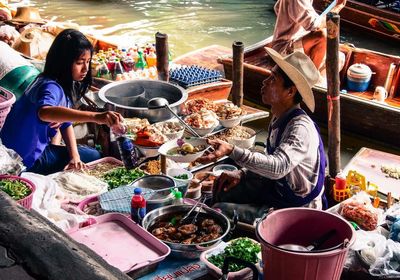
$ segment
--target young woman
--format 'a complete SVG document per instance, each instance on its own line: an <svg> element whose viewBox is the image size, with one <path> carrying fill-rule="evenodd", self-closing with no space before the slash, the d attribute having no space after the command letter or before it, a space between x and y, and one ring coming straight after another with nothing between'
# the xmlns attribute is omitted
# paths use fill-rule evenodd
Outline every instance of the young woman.
<svg viewBox="0 0 400 280"><path fill-rule="evenodd" d="M67 169L82 169L85 163L98 159L102 156L94 149L83 146L77 146L73 129L72 122L93 122L110 126L119 126L123 118L119 113L113 112L95 113L71 109L73 102L73 95L80 96L86 92L92 81L90 66L93 49L92 45L81 32L71 29L66 29L56 37L47 55L44 71L29 87L24 94L13 106L0 133L1 140L5 146L14 150L21 156L28 171L43 174L48 174ZM65 146L51 144L50 139L57 133L57 129L60 129Z"/></svg>

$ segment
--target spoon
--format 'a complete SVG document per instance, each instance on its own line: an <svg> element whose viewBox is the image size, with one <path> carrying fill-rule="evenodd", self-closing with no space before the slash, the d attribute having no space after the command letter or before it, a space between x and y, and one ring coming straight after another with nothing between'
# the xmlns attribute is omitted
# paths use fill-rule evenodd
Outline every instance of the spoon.
<svg viewBox="0 0 400 280"><path fill-rule="evenodd" d="M157 97L155 98L153 98L148 101L147 106L150 109L157 109L164 108L168 109L189 132L193 135L199 138L203 138L195 131L181 119L181 117L176 114L169 106L169 102L165 98Z"/></svg>

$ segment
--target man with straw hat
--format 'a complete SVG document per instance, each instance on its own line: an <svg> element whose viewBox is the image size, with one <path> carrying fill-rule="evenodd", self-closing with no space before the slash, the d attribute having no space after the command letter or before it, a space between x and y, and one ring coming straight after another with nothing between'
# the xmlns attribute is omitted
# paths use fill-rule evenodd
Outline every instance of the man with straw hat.
<svg viewBox="0 0 400 280"><path fill-rule="evenodd" d="M17 11L15 15L9 22L16 25L26 25L30 23L39 24L44 24L47 22L41 18L39 11L37 7L27 6L22 6L17 8Z"/></svg>
<svg viewBox="0 0 400 280"><path fill-rule="evenodd" d="M324 193L324 183L326 163L323 144L317 127L311 119L299 106L302 100L312 113L315 106L313 94L311 87L319 80L319 74L312 60L302 52L295 52L285 57L269 47L265 49L276 64L272 69L269 77L264 80L261 92L263 103L270 105L273 118L269 126L265 154L255 152L235 146L220 140L209 140L210 144L215 148L215 152L201 157L198 161L205 163L214 161L223 156L227 155L237 163L243 169L231 172L224 172L215 182L213 192L214 206L220 208L229 215L235 209L239 211L242 221L252 223L255 218L259 217L269 208L308 207L321 209L326 206L326 199Z"/></svg>

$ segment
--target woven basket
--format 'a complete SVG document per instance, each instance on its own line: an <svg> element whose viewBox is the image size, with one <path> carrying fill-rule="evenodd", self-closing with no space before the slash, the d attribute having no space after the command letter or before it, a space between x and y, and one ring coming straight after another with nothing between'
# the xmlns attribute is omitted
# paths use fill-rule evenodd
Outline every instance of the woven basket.
<svg viewBox="0 0 400 280"><path fill-rule="evenodd" d="M15 201L19 204L28 210L30 210L32 206L33 196L36 189L36 186L29 180L18 176L8 175L0 175L0 180L17 180L22 182L28 186L30 188L31 192L28 196L22 199Z"/></svg>
<svg viewBox="0 0 400 280"><path fill-rule="evenodd" d="M11 109L12 104L16 101L15 95L1 87L0 88L0 131L5 121L8 114Z"/></svg>

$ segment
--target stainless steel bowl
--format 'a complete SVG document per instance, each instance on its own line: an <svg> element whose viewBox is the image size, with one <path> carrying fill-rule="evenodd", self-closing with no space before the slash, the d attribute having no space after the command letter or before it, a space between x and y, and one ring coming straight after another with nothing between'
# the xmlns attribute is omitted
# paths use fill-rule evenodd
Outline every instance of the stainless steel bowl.
<svg viewBox="0 0 400 280"><path fill-rule="evenodd" d="M114 82L107 85L100 89L99 93L99 97L105 104L105 109L116 111L120 113L125 117L133 117L146 118L152 123L166 120L172 118L173 116L166 108L154 109L147 109L147 101L156 97L161 97L167 99L170 107L173 111L179 114L182 110L183 104L188 98L188 94L183 88L163 81L149 80L128 80L124 81Z"/></svg>
<svg viewBox="0 0 400 280"><path fill-rule="evenodd" d="M137 187L142 188L143 192L147 189L156 190L163 189L167 189L159 192L155 192L150 195L150 198L146 199L146 208L147 212L149 212L160 207L164 206L171 205L173 201L173 196L168 188L172 188L176 186L174 181L171 177L163 175L147 175L136 180L130 185L135 188Z"/></svg>
<svg viewBox="0 0 400 280"><path fill-rule="evenodd" d="M203 207L200 211L200 213L211 217L221 226L223 230L223 234L217 239L206 242L199 243L195 244L186 244L174 243L162 240L166 244L171 248L171 255L181 258L193 259L198 258L202 252L211 248L215 246L220 243L223 238L230 232L230 222L226 216L208 207ZM159 208L147 213L142 222L142 226L148 231L156 222L162 221L171 216L178 215L186 214L192 207L192 205L182 204L184 205L173 205Z"/></svg>

